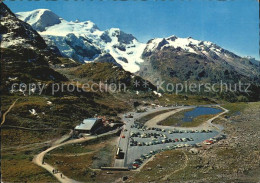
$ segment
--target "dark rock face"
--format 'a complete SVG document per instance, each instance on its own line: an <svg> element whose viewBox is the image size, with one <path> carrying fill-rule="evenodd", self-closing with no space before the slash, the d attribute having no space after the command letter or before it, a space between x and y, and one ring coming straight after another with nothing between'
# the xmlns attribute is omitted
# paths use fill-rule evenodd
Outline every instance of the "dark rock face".
<svg viewBox="0 0 260 183"><path fill-rule="evenodd" d="M78 39L74 34L70 33L72 34L68 34L65 38L66 43L75 51L75 55L78 55L84 57L92 58L96 55L101 53L102 52L90 43L87 41L83 41L83 38L79 37ZM77 60L79 60L78 57Z"/></svg>
<svg viewBox="0 0 260 183"><path fill-rule="evenodd" d="M0 23L1 28L0 30L1 36L1 47L6 48L21 50L25 49L30 50L35 50L30 52L35 52L39 55L45 56L47 64L48 63L57 63L60 61L56 59L56 56L60 56L59 52L57 52L57 48L54 46L50 48L45 42L43 38L28 24L18 19L3 2L0 5L1 15L0 13L1 19L1 25Z"/></svg>
<svg viewBox="0 0 260 183"><path fill-rule="evenodd" d="M132 41L136 38L131 34L127 34L122 31L120 31L120 34L116 37L118 37L118 41L121 43L128 44L132 43Z"/></svg>
<svg viewBox="0 0 260 183"><path fill-rule="evenodd" d="M23 22L17 18L16 17L4 3L0 3L1 19L1 28L2 42L9 42L12 40L17 39L15 40L19 39L22 41L18 41L11 47L22 46L26 46L27 44L31 46L35 47L39 49L45 49L48 47L43 39L36 31L31 28L31 26L24 22Z"/></svg>
<svg viewBox="0 0 260 183"><path fill-rule="evenodd" d="M168 40L174 41L178 38L176 36L172 36L168 38L166 39Z"/></svg>
<svg viewBox="0 0 260 183"><path fill-rule="evenodd" d="M98 57L95 61L95 62L106 63L104 62L111 63L114 65L118 66L119 67L123 67L121 65L117 63L115 59L108 53L104 54L103 54Z"/></svg>
<svg viewBox="0 0 260 183"><path fill-rule="evenodd" d="M101 35L101 39L106 43L108 43L112 41L112 40L109 36L107 32L105 32Z"/></svg>
<svg viewBox="0 0 260 183"><path fill-rule="evenodd" d="M153 51L148 51L143 53L143 58L145 61L139 72L140 76L150 80L155 84L154 75L161 77L164 81L170 82L174 81L176 82L191 81L195 82L204 81L211 82L211 83L223 81L223 82L236 83L239 81L259 83L259 77L256 79L259 74L259 67L255 66L246 62L241 58L233 55L230 60L225 60L217 55L213 52L209 51L209 56L201 55L193 53L186 52L181 49L170 47L164 47L164 49L157 49ZM165 39L158 44L161 45L165 45ZM147 68L150 68L148 73Z"/></svg>
<svg viewBox="0 0 260 183"><path fill-rule="evenodd" d="M115 45L112 47L119 49L121 51L126 51L125 45L121 44L117 45Z"/></svg>
<svg viewBox="0 0 260 183"><path fill-rule="evenodd" d="M159 50L165 45L169 43L169 42L164 39L158 44L157 49L158 50Z"/></svg>
<svg viewBox="0 0 260 183"><path fill-rule="evenodd" d="M18 19L8 8L4 3L0 3L1 31L1 52L2 80L3 86L7 90L10 86L12 82L11 78L16 78L14 82L21 82L28 83L26 82L55 81L65 81L68 79L66 77L60 74L49 67L49 64L61 63L54 52L48 47L43 39L31 26L24 22Z"/></svg>
<svg viewBox="0 0 260 183"><path fill-rule="evenodd" d="M122 57L118 57L118 59L126 63L128 63L128 60L126 58Z"/></svg>
<svg viewBox="0 0 260 183"><path fill-rule="evenodd" d="M142 57L144 61L140 66L141 68L138 74L148 80L155 84L158 78L167 82L183 82L185 81L198 82L217 83L221 81L229 83L248 82L258 85L260 84L260 77L259 79L260 69L259 64L252 64L249 59L240 57L233 53L228 51L213 43L206 41L200 41L189 38L177 38L175 35L164 39L159 38L148 41L147 45L142 54Z"/></svg>

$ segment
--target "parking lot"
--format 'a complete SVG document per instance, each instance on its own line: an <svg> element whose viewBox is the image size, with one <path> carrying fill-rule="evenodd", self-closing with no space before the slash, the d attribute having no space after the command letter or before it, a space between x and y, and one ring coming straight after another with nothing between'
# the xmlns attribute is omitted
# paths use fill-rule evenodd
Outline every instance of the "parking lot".
<svg viewBox="0 0 260 183"><path fill-rule="evenodd" d="M133 163L136 159L140 159L142 162L149 158L154 154L164 150L171 149L186 147L197 146L201 146L198 144L207 139L209 139L217 135L219 133L216 131L205 131L207 130L201 131L177 131L179 130L174 131L162 128L153 129L147 129L139 127L141 126L132 125L128 147L127 157L126 162L126 166L132 168Z"/></svg>
<svg viewBox="0 0 260 183"><path fill-rule="evenodd" d="M149 128L137 122L137 119L148 114L162 110L169 109L175 109L180 107L159 107L155 108L148 108L146 112L142 113L128 113L123 117L124 123L125 121L124 129L121 134L118 147L124 152L124 159L116 159L114 167L128 167L132 169L138 168L142 164L146 161L153 155L161 151L178 148L202 146L199 144L208 139L214 138L220 133L217 131L205 129L201 129L191 130L193 129L186 130L178 128L169 128L161 126L155 128L151 127ZM190 106L186 108L190 108L194 106Z"/></svg>

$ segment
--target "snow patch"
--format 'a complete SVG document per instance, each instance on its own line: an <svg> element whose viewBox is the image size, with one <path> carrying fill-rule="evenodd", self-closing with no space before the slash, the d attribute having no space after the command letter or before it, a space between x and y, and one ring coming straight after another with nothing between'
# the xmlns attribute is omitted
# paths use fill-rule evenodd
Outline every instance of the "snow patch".
<svg viewBox="0 0 260 183"><path fill-rule="evenodd" d="M127 34L123 32L118 28L112 28L105 31L101 31L93 22L89 21L79 22L80 21L73 22L71 21L69 22L59 17L49 10L45 9L39 9L34 11L26 12L21 12L17 13L17 17L33 26L36 25L42 29L36 29L43 38L47 40L48 44L56 45L57 47L64 56L71 58L76 54L75 50L67 43L68 40L64 38L72 34L78 39L85 40L83 44L85 44L87 46L91 45L95 47L100 49L102 53L110 53L117 63L119 63L123 68L125 70L133 73L139 71L140 67L138 66L144 61L141 57L146 44L138 42L131 34ZM81 63L94 61L94 60L98 55L93 56L95 57L82 57L79 55L77 55L77 59L83 62ZM45 14L49 14L55 18L56 23L50 22L46 22L45 17L41 17ZM83 47L85 45L78 44L79 48ZM126 61L123 61L118 58L125 58ZM103 36L107 36L108 41Z"/></svg>
<svg viewBox="0 0 260 183"><path fill-rule="evenodd" d="M156 91L153 91L153 93L159 97L163 96L162 95L162 94Z"/></svg>
<svg viewBox="0 0 260 183"><path fill-rule="evenodd" d="M35 116L37 115L37 113L35 109L32 109L28 111L30 112L30 113Z"/></svg>

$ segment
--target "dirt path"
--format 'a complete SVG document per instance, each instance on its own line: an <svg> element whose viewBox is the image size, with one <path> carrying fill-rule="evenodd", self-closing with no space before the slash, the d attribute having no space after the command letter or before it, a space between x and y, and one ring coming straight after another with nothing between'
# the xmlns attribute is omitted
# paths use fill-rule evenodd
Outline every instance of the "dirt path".
<svg viewBox="0 0 260 183"><path fill-rule="evenodd" d="M59 182L64 183L80 183L80 182L69 178L66 176L61 172L54 174L52 172L54 168L53 166L44 162L44 157L46 154L47 153L59 147L70 144L80 143L88 141L94 139L117 133L120 129L116 129L118 130L111 131L98 136L93 136L85 137L78 139L74 139L58 144L56 144L52 146L44 151L43 151L34 157L33 162L34 163L39 166L45 169L53 175ZM66 137L66 135L62 137L60 138L62 139L55 141L57 142L61 142ZM62 178L61 176L62 173Z"/></svg>
<svg viewBox="0 0 260 183"><path fill-rule="evenodd" d="M221 125L215 124L212 124L212 120L213 121L217 118L226 113L230 111L220 106L217 106L223 110L223 111L224 112L220 113L212 118L206 121L206 123L208 127L212 127L218 129L220 131L221 131L225 128ZM200 126L204 127L202 126L205 125L205 123L202 124Z"/></svg>
<svg viewBox="0 0 260 183"><path fill-rule="evenodd" d="M52 171L54 168L54 167L46 163L43 163L45 154L59 147L66 145L75 143L79 143L84 142L95 138L93 137L87 137L89 138L84 138L72 140L59 144L53 146L44 151L34 157L33 162L39 166L40 166L48 171L57 179L61 182L64 183L78 183L78 181L76 181L67 177L64 175L61 177L62 172L54 174L53 175Z"/></svg>
<svg viewBox="0 0 260 183"><path fill-rule="evenodd" d="M180 168L176 170L171 173L166 175L162 180L164 180L164 181L168 179L169 177L178 172L183 170L187 167L188 163L188 159L189 161L187 154L183 151L182 151L185 156L185 160L184 165Z"/></svg>
<svg viewBox="0 0 260 183"><path fill-rule="evenodd" d="M57 130L61 130L59 129L63 130L63 128L30 128L18 126L10 125L6 125L3 127L7 128L11 128L24 130L35 131L42 131Z"/></svg>
<svg viewBox="0 0 260 183"><path fill-rule="evenodd" d="M3 151L14 150L23 150L21 149L32 150L37 149L41 147L46 146L52 142L53 141L49 140L44 142L35 143L24 145L15 146L1 147L2 152Z"/></svg>
<svg viewBox="0 0 260 183"><path fill-rule="evenodd" d="M19 99L19 98L15 100L8 109L3 115L2 117L2 121L0 127L4 124L6 117L6 116L11 110L14 106L15 104Z"/></svg>
<svg viewBox="0 0 260 183"><path fill-rule="evenodd" d="M53 146L57 145L67 140L72 136L73 132L73 130L71 130L69 134L66 134L64 135L60 138L56 140L52 143L52 147Z"/></svg>
<svg viewBox="0 0 260 183"><path fill-rule="evenodd" d="M83 156L88 154L92 154L98 151L95 150L93 151L83 153L71 154L65 154L67 155L61 154L52 154L52 156L61 157L68 157Z"/></svg>

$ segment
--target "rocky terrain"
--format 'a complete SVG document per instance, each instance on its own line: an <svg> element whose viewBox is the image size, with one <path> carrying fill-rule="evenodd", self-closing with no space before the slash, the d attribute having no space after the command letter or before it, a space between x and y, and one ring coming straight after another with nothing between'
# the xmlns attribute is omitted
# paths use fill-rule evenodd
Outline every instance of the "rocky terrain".
<svg viewBox="0 0 260 183"><path fill-rule="evenodd" d="M11 90L12 83L16 83L25 82L23 83L34 82L49 81L56 82L67 81L67 78L59 73L50 68L50 65L60 63L60 60L56 57L58 56L51 48L47 46L45 42L39 34L28 24L18 19L8 8L5 4L1 3L0 6L1 12L0 16L1 16L1 57L2 55L1 64L1 76L2 83L1 87L3 92L10 92L7 90Z"/></svg>
<svg viewBox="0 0 260 183"><path fill-rule="evenodd" d="M45 40L49 46L57 47L62 55L66 57L72 58L80 62L85 63L95 61L99 62L108 61L122 66L124 70L134 73L137 72L142 77L149 80L154 84L158 77L164 80L176 82L185 80L194 81L204 81L217 82L221 80L229 82L237 82L239 79L243 81L259 82L259 62L250 57L241 57L211 42L198 40L191 38L180 38L174 35L166 38L156 38L152 39L146 43L139 42L133 35L125 33L117 28L113 28L103 31L98 28L97 25L90 21L79 22L78 20L69 22L60 17L51 11L46 9L38 9L30 12L20 12L16 14L18 18L30 24Z"/></svg>
<svg viewBox="0 0 260 183"><path fill-rule="evenodd" d="M245 81L258 82L259 84L259 66L252 62L247 58L243 58L220 47L213 43L206 41L201 41L190 38L184 39L173 36L163 39L154 39L149 41L144 51L143 56L144 61L139 72L140 75L147 79L153 80L154 83L157 78L153 76L155 72L157 77L163 80L174 82L190 81L195 82L201 81L206 82L219 82L221 81L231 83L240 81L245 82Z"/></svg>

